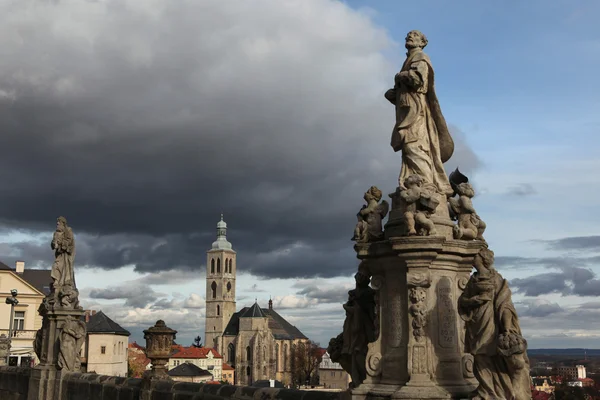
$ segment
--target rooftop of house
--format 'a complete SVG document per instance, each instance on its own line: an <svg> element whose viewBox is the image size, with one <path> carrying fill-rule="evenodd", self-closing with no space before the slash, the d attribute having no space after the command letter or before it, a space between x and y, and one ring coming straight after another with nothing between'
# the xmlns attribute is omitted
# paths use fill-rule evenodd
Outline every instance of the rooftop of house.
<svg viewBox="0 0 600 400"><path fill-rule="evenodd" d="M222 370L236 370L233 367L226 363L223 363L222 368Z"/></svg>
<svg viewBox="0 0 600 400"><path fill-rule="evenodd" d="M1 262L0 263L0 270L4 270L9 271L27 282L32 286L45 295L50 293L50 284L52 281L51 274L51 270L41 269L29 269L25 268L21 273L17 273L15 268L13 268Z"/></svg>
<svg viewBox="0 0 600 400"><path fill-rule="evenodd" d="M89 316L89 319L86 324L88 334L89 333L103 333L108 334L110 333L120 335L130 336L130 332L126 330L107 316L101 311Z"/></svg>
<svg viewBox="0 0 600 400"><path fill-rule="evenodd" d="M167 372L169 376L184 377L212 376L211 373L193 364L189 363L183 363L176 367L171 369Z"/></svg>
<svg viewBox="0 0 600 400"><path fill-rule="evenodd" d="M193 347L185 347L171 355L171 358L182 358L189 359L208 358L210 352L212 352L212 356L215 358L223 358L216 350L212 348L202 347L197 347L191 346Z"/></svg>

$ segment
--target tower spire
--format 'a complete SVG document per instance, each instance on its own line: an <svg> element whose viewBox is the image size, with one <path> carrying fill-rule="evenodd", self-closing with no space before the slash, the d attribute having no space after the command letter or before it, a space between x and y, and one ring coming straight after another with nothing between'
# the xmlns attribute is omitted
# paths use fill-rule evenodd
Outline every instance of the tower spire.
<svg viewBox="0 0 600 400"><path fill-rule="evenodd" d="M217 224L217 239L212 245L212 249L232 250L232 245L227 239L226 235L227 231L227 225L223 218L223 212L220 215L220 220Z"/></svg>

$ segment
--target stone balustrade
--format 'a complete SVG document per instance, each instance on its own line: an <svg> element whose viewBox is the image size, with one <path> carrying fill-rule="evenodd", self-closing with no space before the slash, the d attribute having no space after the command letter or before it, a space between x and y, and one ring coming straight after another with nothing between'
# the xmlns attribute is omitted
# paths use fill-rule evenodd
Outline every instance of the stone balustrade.
<svg viewBox="0 0 600 400"><path fill-rule="evenodd" d="M15 339L31 339L31 340L35 339L35 336L37 331L35 330L16 330L12 331L12 338ZM5 334L8 338L9 334L9 330L7 329L0 329L0 335Z"/></svg>
<svg viewBox="0 0 600 400"><path fill-rule="evenodd" d="M176 382L169 380L155 382L150 391L143 393L143 378L128 378L107 376L90 373L64 373L58 400L138 400L144 397L154 400L175 400L179 399L192 400L223 400L227 399L238 400L345 400L349 399L349 394L345 392L308 391L272 388L259 388L228 385ZM10 367L0 367L0 400L27 400L30 374L30 368Z"/></svg>

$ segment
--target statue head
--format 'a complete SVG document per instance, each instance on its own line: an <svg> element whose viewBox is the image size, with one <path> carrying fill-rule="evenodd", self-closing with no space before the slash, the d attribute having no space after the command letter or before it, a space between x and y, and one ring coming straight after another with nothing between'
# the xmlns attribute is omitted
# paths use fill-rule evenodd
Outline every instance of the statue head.
<svg viewBox="0 0 600 400"><path fill-rule="evenodd" d="M370 282L370 276L361 271L358 271L355 275L355 279L357 287L367 287Z"/></svg>
<svg viewBox="0 0 600 400"><path fill-rule="evenodd" d="M60 231L64 231L67 225L67 221L65 217L61 216L57 218L57 230Z"/></svg>
<svg viewBox="0 0 600 400"><path fill-rule="evenodd" d="M382 197L382 193L380 189L379 189L375 186L371 186L368 191L364 194L364 199L368 202L372 200L374 200L378 202L380 201Z"/></svg>
<svg viewBox="0 0 600 400"><path fill-rule="evenodd" d="M470 198L474 197L475 192L471 184L466 182L459 184L456 188L456 192L461 196L466 196Z"/></svg>
<svg viewBox="0 0 600 400"><path fill-rule="evenodd" d="M494 257L494 252L487 248L482 248L479 252L474 259L474 266L479 272L483 270L488 270L493 269Z"/></svg>
<svg viewBox="0 0 600 400"><path fill-rule="evenodd" d="M418 30L411 30L407 35L405 39L405 47L409 50L415 48L420 48L422 49L426 47L428 43L426 36Z"/></svg>

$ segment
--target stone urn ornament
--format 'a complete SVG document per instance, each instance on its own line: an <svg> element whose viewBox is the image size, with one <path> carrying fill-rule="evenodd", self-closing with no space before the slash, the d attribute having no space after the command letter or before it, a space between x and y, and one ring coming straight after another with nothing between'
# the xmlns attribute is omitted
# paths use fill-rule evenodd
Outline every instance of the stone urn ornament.
<svg viewBox="0 0 600 400"><path fill-rule="evenodd" d="M167 327L163 320L158 320L155 325L144 331L144 338L146 341L146 355L151 361L152 365L150 373L153 378L164 379L169 379L167 372L167 365L171 352L172 347L177 331Z"/></svg>

